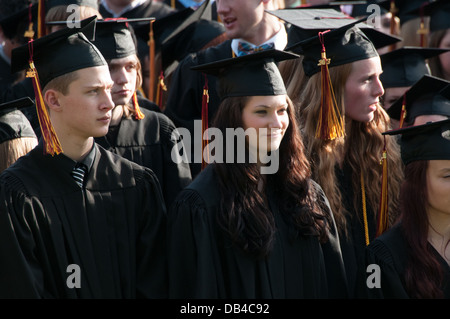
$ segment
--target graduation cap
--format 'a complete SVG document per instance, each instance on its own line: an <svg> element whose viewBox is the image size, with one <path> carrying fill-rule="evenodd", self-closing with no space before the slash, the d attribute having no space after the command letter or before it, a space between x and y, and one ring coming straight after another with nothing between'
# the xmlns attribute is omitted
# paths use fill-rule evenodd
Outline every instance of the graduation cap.
<svg viewBox="0 0 450 319"><path fill-rule="evenodd" d="M425 75L431 75L430 71L426 61L430 58L448 51L450 49L427 48L406 46L384 54L380 56L383 69L383 73L379 76L384 88L399 87L410 87L418 81Z"/></svg>
<svg viewBox="0 0 450 319"><path fill-rule="evenodd" d="M418 116L423 115L441 115L450 116L450 82L430 75L424 75L421 79L414 84L404 95L391 105L387 112L390 117L400 121L400 129L403 125L403 122L410 123Z"/></svg>
<svg viewBox="0 0 450 319"><path fill-rule="evenodd" d="M390 2L394 2L396 10L397 10L396 14L399 18L400 20L400 24L402 25L406 22L421 16L419 14L421 6L431 1L429 0L393 0Z"/></svg>
<svg viewBox="0 0 450 319"><path fill-rule="evenodd" d="M222 100L228 97L247 96L256 96L279 95L286 94L285 85L275 62L297 58L300 56L288 52L270 49L243 56L216 61L192 67L195 70L218 77L218 95Z"/></svg>
<svg viewBox="0 0 450 319"><path fill-rule="evenodd" d="M423 3L421 6L413 8L407 13L415 17L430 16L430 22L429 27L431 32L450 28L450 2L447 0L438 0L434 1L422 1Z"/></svg>
<svg viewBox="0 0 450 319"><path fill-rule="evenodd" d="M450 160L450 119L447 120L439 121L416 126L405 127L401 129L384 132L383 135L401 135L400 143L401 147L401 155L403 163L406 165L414 161L427 160Z"/></svg>
<svg viewBox="0 0 450 319"><path fill-rule="evenodd" d="M396 36L385 33L368 24L364 23L365 19L361 19L357 20L350 16L341 12L331 9L279 9L281 10L267 11L267 12L283 20L292 25L288 32L288 47L292 47L299 42L315 36L322 31L344 27L349 24L353 24L357 21L356 26L362 30L377 49L399 42L403 39Z"/></svg>
<svg viewBox="0 0 450 319"><path fill-rule="evenodd" d="M94 16L80 22L81 28L65 28L16 48L12 50L11 68L13 73L22 70L27 69L27 76L32 78L36 101L36 106L42 133L45 144L45 152L49 154L59 154L62 150L56 135L51 124L42 96L42 88L52 80L62 75L86 68L107 65L106 61L99 51L87 38L92 38L95 27L95 21L98 17Z"/></svg>
<svg viewBox="0 0 450 319"><path fill-rule="evenodd" d="M149 22L155 20L154 18L126 19L124 18L109 18L111 19L98 20L97 23L94 45L100 50L105 59L109 60L122 58L137 54L137 44L133 29L130 24L132 22L139 22L144 21ZM145 117L143 113L140 110L136 92L135 92L132 99L134 110L134 117L139 120Z"/></svg>
<svg viewBox="0 0 450 319"><path fill-rule="evenodd" d="M0 144L6 141L11 140L16 138L27 137L36 137L35 133L30 123L23 113L20 110L23 108L29 107L34 105L34 103L29 97L25 97L15 100L0 104Z"/></svg>
<svg viewBox="0 0 450 319"><path fill-rule="evenodd" d="M218 96L222 101L228 97L281 95L286 93L286 89L283 80L276 64L277 62L289 59L298 58L298 55L288 52L270 49L243 56L221 60L192 67L192 69L218 77L217 88ZM208 126L208 91L207 80L203 91L202 104L202 137ZM202 151L208 145L206 141L202 138ZM206 162L202 158L202 169L206 166Z"/></svg>
<svg viewBox="0 0 450 319"><path fill-rule="evenodd" d="M29 38L33 38L36 30L36 25L35 23L37 19L38 8L38 4L31 4L26 6L20 10L13 13L0 19L0 24L2 28L3 33L7 38L12 39L19 35L16 33L20 31L18 29L21 23L29 23L28 28L22 36Z"/></svg>

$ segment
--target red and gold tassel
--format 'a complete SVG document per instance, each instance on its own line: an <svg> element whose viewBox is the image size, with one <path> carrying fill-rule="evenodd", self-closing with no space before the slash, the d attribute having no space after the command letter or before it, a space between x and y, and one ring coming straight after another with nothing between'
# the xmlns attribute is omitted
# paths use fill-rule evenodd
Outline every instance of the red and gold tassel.
<svg viewBox="0 0 450 319"><path fill-rule="evenodd" d="M134 115L135 119L140 120L144 118L145 116L140 109L137 97L137 93L135 91L132 98L134 110Z"/></svg>
<svg viewBox="0 0 450 319"><path fill-rule="evenodd" d="M33 29L32 14L32 5L30 2L28 12L28 28L24 33L24 37L28 38L28 41L33 40L34 36L35 33Z"/></svg>
<svg viewBox="0 0 450 319"><path fill-rule="evenodd" d="M155 45L153 29L153 24L154 20L153 19L150 23L149 40L148 44L149 46L149 66L150 70L149 81L148 95L148 99L154 102L155 100L154 92L155 63Z"/></svg>
<svg viewBox="0 0 450 319"><path fill-rule="evenodd" d="M205 82L203 90L202 101L202 162L201 167L202 171L207 165L207 161L205 161L204 156L204 151L206 148L206 155L209 163L209 152L208 139L205 139L204 136L205 131L208 129L208 108L209 98L208 79L206 75L204 75L205 79Z"/></svg>
<svg viewBox="0 0 450 319"><path fill-rule="evenodd" d="M35 94L35 100L36 108L41 130L42 136L44 143L44 154L57 155L62 153L62 148L58 138L51 123L47 109L44 102L40 85L38 74L36 69L32 60L30 60L29 65L30 67L27 71L26 76L32 79L33 86Z"/></svg>
<svg viewBox="0 0 450 319"><path fill-rule="evenodd" d="M37 37L40 38L46 35L45 15L45 4L44 6L45 0L40 0L38 4L38 24L37 29L38 33Z"/></svg>
<svg viewBox="0 0 450 319"><path fill-rule="evenodd" d="M321 58L318 64L321 68L321 108L316 131L315 137L325 140L334 140L335 138L344 136L344 125L342 116L337 104L329 73L328 64L330 64L330 59L327 59L326 54L323 36L324 33L329 31L319 32L319 36L322 46Z"/></svg>
<svg viewBox="0 0 450 319"><path fill-rule="evenodd" d="M381 191L380 202L377 220L377 227L376 236L380 235L386 231L388 227L388 169L387 158L386 141L386 137L384 137L384 146L381 160L380 161L380 165L382 165L382 172Z"/></svg>
<svg viewBox="0 0 450 319"><path fill-rule="evenodd" d="M399 124L399 128L402 128L407 114L406 107L406 95L403 95L402 106L400 115Z"/></svg>

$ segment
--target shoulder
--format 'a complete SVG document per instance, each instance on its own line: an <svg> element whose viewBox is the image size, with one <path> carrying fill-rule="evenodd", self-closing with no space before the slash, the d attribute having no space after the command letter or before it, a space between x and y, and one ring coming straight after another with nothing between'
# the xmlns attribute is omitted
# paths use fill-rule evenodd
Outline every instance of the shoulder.
<svg viewBox="0 0 450 319"><path fill-rule="evenodd" d="M195 178L181 193L177 200L188 201L195 205L202 205L208 207L216 206L220 204L220 191L218 185L217 175L214 169L214 164L210 164L202 171L198 174Z"/></svg>

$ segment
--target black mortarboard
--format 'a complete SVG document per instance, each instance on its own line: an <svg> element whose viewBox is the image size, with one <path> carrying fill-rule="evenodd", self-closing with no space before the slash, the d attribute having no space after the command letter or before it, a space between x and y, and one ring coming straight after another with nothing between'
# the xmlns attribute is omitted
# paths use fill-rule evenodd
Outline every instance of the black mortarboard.
<svg viewBox="0 0 450 319"><path fill-rule="evenodd" d="M37 114L38 114L46 154L58 154L62 152L62 148L51 124L43 98L42 93L42 88L52 80L60 76L82 69L99 66L107 65L106 61L100 52L88 39L93 37L97 17L94 16L87 19L80 21L81 28L65 28L37 39L12 50L11 68L13 73L22 70L27 69L27 77L31 77L35 93Z"/></svg>
<svg viewBox="0 0 450 319"><path fill-rule="evenodd" d="M91 7L98 10L99 8L99 1L97 0L46 0L45 5L45 9L47 12L52 8L53 8L57 6L63 6L74 5Z"/></svg>
<svg viewBox="0 0 450 319"><path fill-rule="evenodd" d="M0 143L13 139L23 137L36 137L33 129L30 123L23 113L20 110L20 109L34 105L33 101L29 97L25 97L16 100L0 104Z"/></svg>
<svg viewBox="0 0 450 319"><path fill-rule="evenodd" d="M426 3L421 7L417 7L412 9L408 13L413 16L419 16L422 14L430 17L429 27L431 32L450 28L450 1L446 0L437 0L432 2L430 1L423 1Z"/></svg>
<svg viewBox="0 0 450 319"><path fill-rule="evenodd" d="M391 105L387 112L392 119L400 120L403 116L406 123L411 123L417 116L424 115L443 115L450 116L450 94L449 89L450 82L430 75L424 75L421 79L414 84L404 95Z"/></svg>
<svg viewBox="0 0 450 319"><path fill-rule="evenodd" d="M399 42L402 38L385 33L368 24L362 22L363 19L357 20L341 12L331 9L280 9L282 10L266 11L272 14L292 25L288 32L288 47L292 47L299 42L317 36L318 32L329 30L337 29L358 21L356 25L369 39L377 49Z"/></svg>
<svg viewBox="0 0 450 319"><path fill-rule="evenodd" d="M307 76L311 76L316 73L320 72L321 69L318 62L321 58L323 48L325 49L327 58L330 59L328 67L332 67L370 58L378 56L377 50L365 33L355 26L360 20L355 21L339 28L332 30L302 41L287 48L286 51L292 51L303 56L302 64L303 62L304 71Z"/></svg>
<svg viewBox="0 0 450 319"><path fill-rule="evenodd" d="M0 25L4 34L7 38L12 39L17 35L18 30L21 23L33 23L33 25L36 25L37 17L38 5L34 3L31 7L25 6L21 9L7 16L0 18ZM30 13L31 15L31 22L30 19ZM24 36L22 33L20 36ZM35 32L35 30L32 31Z"/></svg>
<svg viewBox="0 0 450 319"><path fill-rule="evenodd" d="M401 135L400 143L401 147L401 156L405 165L414 161L427 160L450 160L450 119L416 126L405 127L401 129L388 131L383 133L385 135Z"/></svg>
<svg viewBox="0 0 450 319"><path fill-rule="evenodd" d="M270 49L239 57L226 59L196 66L191 69L213 75L218 77L218 95L222 100L227 97L246 96L255 96L278 95L286 94L285 85L275 62L289 59L298 58L298 55L287 52Z"/></svg>
<svg viewBox="0 0 450 319"><path fill-rule="evenodd" d="M133 54L137 54L137 45L133 27L129 24L132 22L141 21L145 21L149 22L154 20L154 18L130 19L118 18L116 19L112 19L98 20L96 26L95 39L93 42L107 60L121 58L129 56Z"/></svg>
<svg viewBox="0 0 450 319"><path fill-rule="evenodd" d="M96 16L81 21L81 28L65 28L12 50L12 60L11 64L12 72L28 69L30 60L33 60L39 75L40 82L42 89L51 80L57 77L80 69L97 66L106 65L106 62L99 50L87 39L93 37L95 29L95 22Z"/></svg>
<svg viewBox="0 0 450 319"><path fill-rule="evenodd" d="M434 48L412 47L407 46L396 50L391 51L380 56L383 69L383 73L379 76L384 88L399 87L407 87L411 86L421 79L425 75L429 75L431 74L428 66L426 60L433 57L450 50Z"/></svg>

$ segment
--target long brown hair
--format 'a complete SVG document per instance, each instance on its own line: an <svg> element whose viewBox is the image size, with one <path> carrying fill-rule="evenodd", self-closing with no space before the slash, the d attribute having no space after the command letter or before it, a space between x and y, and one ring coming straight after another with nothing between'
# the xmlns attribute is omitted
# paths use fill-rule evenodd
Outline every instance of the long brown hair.
<svg viewBox="0 0 450 319"><path fill-rule="evenodd" d="M398 197L402 176L402 165L399 146L395 139L390 136L383 137L381 133L390 129L390 121L389 117L382 107L378 105L372 121L367 123L359 122L350 119L346 119L346 136L330 141L326 141L315 138L316 123L318 122L320 107L320 74L313 75L305 85L299 99L299 117L308 155L311 161L313 170L313 177L322 187L329 201L335 217L338 228L341 234L345 234L347 209L343 207L341 191L335 173L336 166L344 163L350 167L352 172L352 187L354 192L353 203L355 211L360 211L361 185L361 172L363 175L365 184L371 187L365 187L365 194L372 211L377 212L381 191L382 169L380 162L385 140L386 144L389 172L388 180L389 190L389 208L391 225L396 218L393 214L398 213ZM341 114L345 114L344 105L344 94L345 84L352 70L352 63L330 68L330 75L337 102L341 109Z"/></svg>
<svg viewBox="0 0 450 319"><path fill-rule="evenodd" d="M310 178L310 167L304 153L303 143L296 122L292 101L287 97L288 106L287 110L290 122L280 146L279 153L279 168L275 174L266 176L266 185L275 186L268 189L276 196L280 203L279 208L283 218L287 219L291 228L290 234L293 238L301 236L316 236L322 241L326 241L329 227L332 222L330 212L326 210L322 200L318 198L318 192ZM269 209L265 193L258 190L258 183L262 177L256 164L248 163L235 163L215 164L222 196L218 221L221 228L228 233L235 244L251 255L259 257L263 257L270 253L276 230L273 213ZM213 125L223 132L228 128L236 128L243 127L242 118L242 111L246 104L247 98L237 97L231 97L224 100L217 111Z"/></svg>
<svg viewBox="0 0 450 319"><path fill-rule="evenodd" d="M406 289L410 297L415 298L443 298L443 293L440 287L443 277L442 268L432 251L432 248L428 241L429 222L427 217L426 208L428 202L427 179L426 175L428 166L428 161L414 161L405 166L405 179L402 185L400 195L401 227L408 250L409 260L405 272L405 281Z"/></svg>

